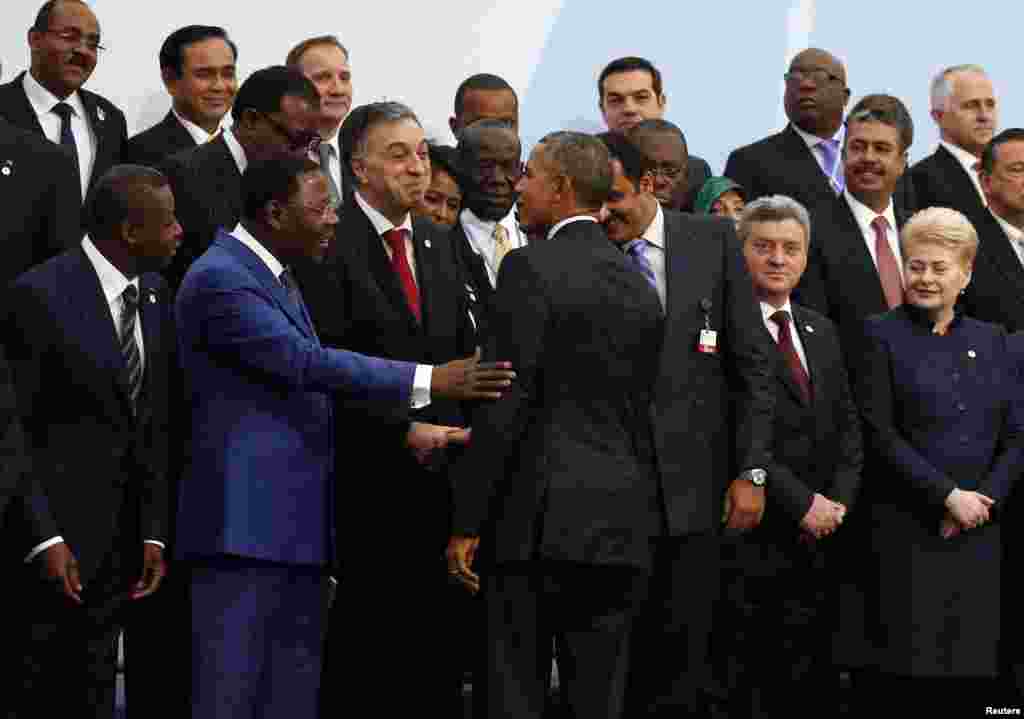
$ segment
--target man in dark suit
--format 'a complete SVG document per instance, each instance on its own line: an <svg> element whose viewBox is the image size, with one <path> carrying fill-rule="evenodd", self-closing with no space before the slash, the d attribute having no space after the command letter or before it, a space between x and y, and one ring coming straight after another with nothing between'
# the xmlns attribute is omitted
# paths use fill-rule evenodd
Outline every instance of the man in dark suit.
<svg viewBox="0 0 1024 719"><path fill-rule="evenodd" d="M517 94L508 82L495 74L481 73L469 77L460 84L456 92L454 102L454 114L449 120L449 127L458 143L465 128L480 120L486 119L501 120L508 124L518 136L519 116L519 107Z"/></svg>
<svg viewBox="0 0 1024 719"><path fill-rule="evenodd" d="M350 701L347 687L356 685L373 697L376 709L385 714L395 676L402 677L403 686L427 705L461 713L461 665L438 651L448 638L436 632L456 622L442 555L450 531L449 486L444 458L438 455L427 467L403 447L410 421L462 427L468 424L458 403L437 401L404 417L368 418L368 407L339 396L335 408L338 442L358 447L380 476L402 478L402 503L394 504L392 484L347 484L338 494L340 589L330 621L323 712L343 711ZM304 266L298 277L321 340L364 354L435 365L475 354L476 339L450 237L427 220L410 216L428 186L431 174L423 130L411 108L388 101L355 110L366 118L352 138L354 197L343 210L329 257L322 265ZM359 538L376 533L385 506L392 524L403 527L401 534L379 538L373 557L359 551ZM393 573L365 586L358 578L372 574L381 553L401 558ZM340 457L335 476L344 477L351 466L351 457ZM416 608L408 606L404 593L409 585L416 585ZM360 657L357 667L350 659Z"/></svg>
<svg viewBox="0 0 1024 719"><path fill-rule="evenodd" d="M95 68L102 47L98 20L88 5L80 0L47 0L38 13L34 23L27 33L31 54L31 66L29 72L23 72L13 81L0 86L0 115L16 126L43 136L61 146L73 163L73 177L79 180L82 200L88 191L109 168L118 163L127 135L127 125L123 113L106 99L83 88Z"/></svg>
<svg viewBox="0 0 1024 719"><path fill-rule="evenodd" d="M519 185L521 221L548 238L507 255L499 275L493 338L487 354L514 357L518 378L506 396L476 414L473 445L455 468L455 523L448 550L450 571L473 582L472 559L478 541L488 542L496 563L486 586L488 716L542 717L545 702L553 638L557 641L561 683L573 716L612 717L621 716L630 631L651 563L651 540L662 526L649 409L654 387L663 323L657 295L606 239L595 219L612 186L608 153L598 139L578 133L560 132L544 137L532 153Z"/></svg>
<svg viewBox="0 0 1024 719"><path fill-rule="evenodd" d="M684 134L675 124L661 119L647 119L628 130L626 134L630 141L653 162L654 193L664 209L692 212L697 194L710 175L708 164L702 161L691 164Z"/></svg>
<svg viewBox="0 0 1024 719"><path fill-rule="evenodd" d="M616 132L624 132L638 125L644 120L663 119L668 99L662 89L662 77L660 71L647 59L635 57L625 57L614 60L603 69L598 80L599 107L608 130ZM695 155L689 154L686 171L686 189L682 191L676 209L692 212L694 198L705 180L712 175L709 165L705 160Z"/></svg>
<svg viewBox="0 0 1024 719"><path fill-rule="evenodd" d="M719 589L719 538L723 497L727 497L727 526L741 531L756 526L764 505L764 484L774 396L768 343L763 334L751 284L731 222L664 210L654 195L653 163L621 134L602 135L613 156L614 181L605 224L608 236L655 288L667 317L653 400L654 433L661 498L665 522L656 540L650 602L644 613L633 647L633 669L627 708L628 716L706 716L700 693L709 683L707 645L713 605Z"/></svg>
<svg viewBox="0 0 1024 719"><path fill-rule="evenodd" d="M167 157L210 141L220 131L222 121L230 109L237 90L236 64L237 48L222 27L191 25L176 30L167 37L159 52L161 77L172 100L172 108L161 122L129 139L121 155L124 162L157 167Z"/></svg>
<svg viewBox="0 0 1024 719"><path fill-rule="evenodd" d="M263 158L286 155L304 156L319 142L314 113L319 101L316 89L297 69L273 66L253 72L241 86L232 109L233 125L210 142L167 158L160 167L170 179L178 204L178 214L185 233L182 247L166 273L169 283L176 288L190 265L210 244L219 228L232 229L242 216L241 177L248 164Z"/></svg>
<svg viewBox="0 0 1024 719"><path fill-rule="evenodd" d="M69 248L80 239L80 188L71 169L68 157L58 148L33 133L20 129L0 118L0 194L4 199L4 211L0 219L0 244L3 254L0 287L6 287L10 281L30 268Z"/></svg>
<svg viewBox="0 0 1024 719"><path fill-rule="evenodd" d="M441 399L479 399L506 385L511 374L462 360L435 367L373 357L322 347L292 273L294 264L324 256L337 220L326 177L309 157L264 160L246 169L243 220L230 234L221 230L213 244L190 269L177 296L176 313L192 428L190 459L181 487L177 555L189 558L192 610L192 715L201 719L234 715L315 717L321 666L323 576L334 556L334 495L363 477L331 478L335 439L329 393L338 392L380 416L406 417L410 407ZM417 423L410 427L405 441L420 452L466 437L447 428Z"/></svg>
<svg viewBox="0 0 1024 719"><path fill-rule="evenodd" d="M860 428L835 327L823 316L791 302L790 295L807 264L810 221L806 209L788 197L770 196L755 200L742 214L738 231L759 301L765 331L772 338L776 397L774 431L765 516L762 524L732 544L735 564L729 578L716 644L731 658L730 715L738 718L831 716L839 713L836 672L830 669L834 590L829 561L830 536L839 529L846 512L852 509L861 480L863 458Z"/></svg>
<svg viewBox="0 0 1024 719"><path fill-rule="evenodd" d="M902 263L898 232L907 218L901 206L894 201L894 193L906 166L906 157L913 138L913 123L905 107L897 98L886 95L869 95L859 101L851 111L846 123L843 156L845 190L842 196L829 205L820 205L818 215L812 215L812 237L808 266L794 295L799 303L824 315L834 322L839 330L848 367L852 368L858 349L864 319L903 303Z"/></svg>
<svg viewBox="0 0 1024 719"><path fill-rule="evenodd" d="M818 205L830 206L845 185L841 155L844 135L843 114L850 96L845 67L839 59L825 50L811 48L798 53L793 59L785 75L784 107L790 123L783 131L731 152L723 174L745 187L749 201L761 196L775 194L791 197L806 207L815 220Z"/></svg>
<svg viewBox="0 0 1024 719"><path fill-rule="evenodd" d="M108 718L113 711L117 637L129 602L155 592L163 575L167 520L168 379L175 348L169 293L156 271L167 264L180 241L181 230L174 217L174 200L165 177L148 168L119 165L98 181L87 209L88 234L80 245L27 272L13 284L5 335L32 466L23 520L16 532L27 555L19 616L23 619L22 668L14 684L23 687L17 702L28 717L73 712Z"/></svg>
<svg viewBox="0 0 1024 719"><path fill-rule="evenodd" d="M941 206L958 210L972 221L985 214L985 198L978 174L978 165L984 148L992 138L998 125L998 106L993 87L984 69L977 65L960 65L944 69L933 81L931 87L931 115L940 129L940 143L934 153L920 161L909 170L908 177L912 184L918 208Z"/></svg>

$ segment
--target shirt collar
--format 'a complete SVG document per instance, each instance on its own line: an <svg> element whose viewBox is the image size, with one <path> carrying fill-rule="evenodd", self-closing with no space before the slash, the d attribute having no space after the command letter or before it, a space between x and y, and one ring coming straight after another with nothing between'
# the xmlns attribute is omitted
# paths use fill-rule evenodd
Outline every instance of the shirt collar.
<svg viewBox="0 0 1024 719"><path fill-rule="evenodd" d="M549 241L555 236L560 229L569 224L574 222L583 221L598 222L595 218L589 215L574 215L564 219L555 224L549 231L546 237Z"/></svg>
<svg viewBox="0 0 1024 719"><path fill-rule="evenodd" d="M382 214L368 204L358 191L355 194L355 201L363 211L374 227L379 236L383 236L387 232L397 227ZM410 213L406 213L405 219L398 227L398 228L407 230L411 236L413 230Z"/></svg>
<svg viewBox="0 0 1024 719"><path fill-rule="evenodd" d="M240 223L230 233L232 236L248 248L261 259L274 276L279 279L285 268L279 260L262 244Z"/></svg>
<svg viewBox="0 0 1024 719"><path fill-rule="evenodd" d="M223 118L213 134L208 133L205 129L199 126L181 114L174 108L172 107L171 111L175 117L198 145L208 142L216 136L223 126Z"/></svg>
<svg viewBox="0 0 1024 719"><path fill-rule="evenodd" d="M510 225L514 225L515 221L514 214L514 208L504 217L496 221L483 219L477 216L470 208L466 207L461 211L460 218L464 225L469 225L479 229L489 235L493 234L496 225L501 224L510 230ZM510 236L512 236L511 229Z"/></svg>
<svg viewBox="0 0 1024 719"><path fill-rule="evenodd" d="M119 299L128 285L133 285L138 289L139 285L138 276L130 280L99 251L87 234L81 242L81 246L97 274L107 303L110 304Z"/></svg>
<svg viewBox="0 0 1024 719"><path fill-rule="evenodd" d="M58 98L36 80L30 72L25 72L23 80L23 89L37 115L49 114L58 102L65 102L71 107L77 117L82 120L86 121L86 112L80 96L77 91L70 95L63 101Z"/></svg>
<svg viewBox="0 0 1024 719"><path fill-rule="evenodd" d="M651 222L640 236L649 243L663 250L665 245L664 236L664 214L662 209L660 203L656 203L656 213Z"/></svg>
<svg viewBox="0 0 1024 719"><path fill-rule="evenodd" d="M244 174L248 164L244 149L234 134L232 129L225 127L222 132L223 137L240 173Z"/></svg>
<svg viewBox="0 0 1024 719"><path fill-rule="evenodd" d="M979 161L977 157L962 148L944 140L940 140L939 144L952 154L966 171L969 177L973 180L977 177L977 172L974 168Z"/></svg>
<svg viewBox="0 0 1024 719"><path fill-rule="evenodd" d="M790 315L791 323L794 321L792 307L790 300L788 298L782 307L776 307L764 301L760 301L760 307L762 312L763 318L766 323L772 321L771 318L777 311L785 311Z"/></svg>
<svg viewBox="0 0 1024 719"><path fill-rule="evenodd" d="M1001 217L992 212L993 216L1003 229L1011 241L1016 243L1020 243L1024 242L1024 230L1021 229L1011 224Z"/></svg>
<svg viewBox="0 0 1024 719"><path fill-rule="evenodd" d="M848 190L844 190L844 196L853 213L858 224L865 233L871 229L871 223L879 213L868 207L855 198ZM897 227L892 199L890 196L889 202L885 210L881 215L888 221L890 230L896 231Z"/></svg>
<svg viewBox="0 0 1024 719"><path fill-rule="evenodd" d="M803 140L809 148L813 148L819 144L825 141L825 139L807 132L798 127L795 123L791 123L792 128ZM845 133L845 126L841 125L837 132L833 135L831 139L836 141L841 148Z"/></svg>

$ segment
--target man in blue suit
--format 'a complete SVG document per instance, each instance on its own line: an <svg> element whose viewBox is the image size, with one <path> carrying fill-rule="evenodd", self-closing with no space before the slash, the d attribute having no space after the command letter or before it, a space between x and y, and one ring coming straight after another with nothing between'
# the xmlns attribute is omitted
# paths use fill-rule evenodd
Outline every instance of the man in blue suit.
<svg viewBox="0 0 1024 719"><path fill-rule="evenodd" d="M289 267L304 259L322 259L337 223L325 175L307 158L289 158L256 163L243 175L244 219L231 233L220 230L211 247L190 267L178 294L176 313L192 428L190 463L182 482L179 511L178 552L190 560L193 634L192 699L193 717L287 716L297 719L316 716L323 629L323 581L333 550L333 489L330 480L334 449L330 392L373 403L371 411L398 417L434 398L473 399L495 397L513 375L497 365L477 365L473 358L436 367L379 359L321 346ZM417 453L467 438L463 430L411 423L406 439Z"/></svg>

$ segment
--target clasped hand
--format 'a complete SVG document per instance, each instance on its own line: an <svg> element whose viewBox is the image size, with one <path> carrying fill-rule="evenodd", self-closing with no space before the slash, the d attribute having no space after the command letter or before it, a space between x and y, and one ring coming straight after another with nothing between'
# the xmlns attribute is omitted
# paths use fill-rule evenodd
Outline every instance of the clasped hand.
<svg viewBox="0 0 1024 719"><path fill-rule="evenodd" d="M443 449L451 444L467 445L471 436L471 430L467 428L444 426L418 422L412 422L406 434L406 445L421 464L427 464L435 451Z"/></svg>
<svg viewBox="0 0 1024 719"><path fill-rule="evenodd" d="M940 524L940 534L945 539L951 539L961 532L980 527L990 520L990 510L995 505L995 501L989 497L979 492L954 489L947 497L945 501L947 512Z"/></svg>
<svg viewBox="0 0 1024 719"><path fill-rule="evenodd" d="M801 528L810 536L817 540L826 537L835 532L844 520L847 509L842 503L833 501L820 494L815 493L810 507L800 523Z"/></svg>

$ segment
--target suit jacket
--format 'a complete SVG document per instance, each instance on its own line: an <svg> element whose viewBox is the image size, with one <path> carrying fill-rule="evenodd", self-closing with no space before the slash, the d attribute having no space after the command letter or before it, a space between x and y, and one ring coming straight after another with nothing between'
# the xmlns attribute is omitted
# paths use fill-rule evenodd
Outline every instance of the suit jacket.
<svg viewBox="0 0 1024 719"><path fill-rule="evenodd" d="M728 482L739 469L767 466L770 460L771 425L774 401L773 364L751 282L731 220L665 211L666 283L667 291L664 336L655 385L653 413L657 459L668 532L672 536L714 531L720 524L722 498ZM717 332L718 352L713 354L697 352L698 334L706 326Z"/></svg>
<svg viewBox="0 0 1024 719"><path fill-rule="evenodd" d="M969 317L1001 325L1009 332L1024 330L1024 268L1003 228L987 208L972 220L980 238L971 280L960 300L960 306Z"/></svg>
<svg viewBox="0 0 1024 719"><path fill-rule="evenodd" d="M808 265L794 294L800 304L828 317L838 327L849 369L853 372L852 364L863 336L863 320L869 316L886 312L888 307L876 267L848 202L840 196L831 206L822 207L812 223L812 238L810 243ZM894 203L894 212L898 229L905 223L907 216L900 206Z"/></svg>
<svg viewBox="0 0 1024 719"><path fill-rule="evenodd" d="M908 170L916 201L916 209L923 209L934 206L947 207L957 210L973 221L986 212L986 206L982 201L972 181L954 155L944 147L940 145L933 154L921 160Z"/></svg>
<svg viewBox="0 0 1024 719"><path fill-rule="evenodd" d="M689 158L687 174L688 186L680 210L686 212L693 212L695 199L700 190L703 185L713 174L707 161L698 156L690 155Z"/></svg>
<svg viewBox="0 0 1024 719"><path fill-rule="evenodd" d="M78 92L88 116L88 120L96 139L95 158L89 184L89 188L112 167L119 164L124 145L127 140L127 124L123 112L102 96L80 88ZM24 71L13 80L0 86L0 116L16 126L44 137L43 129L23 87ZM82 185L72 165L67 164L67 171L72 173L78 188Z"/></svg>
<svg viewBox="0 0 1024 719"><path fill-rule="evenodd" d="M23 490L23 481L27 468L27 457L24 434L18 412L12 380L3 345L0 343L0 536L5 536L7 508L12 499L18 498ZM10 544L5 539L4 544Z"/></svg>
<svg viewBox="0 0 1024 719"><path fill-rule="evenodd" d="M221 135L213 141L165 158L159 168L169 179L176 205L176 214L184 232L182 243L165 275L173 289L178 287L188 268L210 245L220 227L228 232L232 231L242 217L241 173L224 139Z"/></svg>
<svg viewBox="0 0 1024 719"><path fill-rule="evenodd" d="M495 292L490 280L483 258L475 252L460 221L458 220L449 232L454 255L466 293L468 308L476 325L476 331L480 347L486 346L490 317L493 312Z"/></svg>
<svg viewBox="0 0 1024 719"><path fill-rule="evenodd" d="M321 346L304 305L298 306L264 262L237 239L221 231L212 245L189 270L178 293L175 311L192 430L190 460L180 487L178 553L186 556L226 554L292 564L323 565L330 561L333 527L333 491L330 480L334 449L330 392L339 392L354 400L372 400L397 411L408 406L416 365L379 359Z"/></svg>
<svg viewBox="0 0 1024 719"><path fill-rule="evenodd" d="M9 282L30 268L64 251L81 238L80 221L80 183L75 180L70 160L57 146L0 118L0 195L3 199L4 209L0 222L0 244L3 254L0 287L6 287Z"/></svg>
<svg viewBox="0 0 1024 719"><path fill-rule="evenodd" d="M660 532L663 520L658 504L649 411L664 325L657 296L643 278L607 239L598 224L579 220L563 227L553 239L529 244L506 255L500 267L492 339L484 357L511 360L518 376L500 400L481 406L475 416L473 443L455 469L455 534L476 536L489 524L488 540L498 562L540 558L598 565L650 567L651 538Z"/></svg>
<svg viewBox="0 0 1024 719"><path fill-rule="evenodd" d="M163 120L144 131L135 135L128 140L122 153L122 163L135 164L158 168L167 157L197 147L193 138L173 113L169 111Z"/></svg>
<svg viewBox="0 0 1024 719"><path fill-rule="evenodd" d="M6 336L18 400L32 462L31 483L25 514L23 551L60 534L78 557L86 583L130 521L129 531L140 543L147 538L166 541L167 513L168 417L168 377L175 356L169 292L158 274L140 276L139 321L143 332L144 384L135 415L123 377L123 362L116 328L96 272L81 247L76 247L27 272L11 288L12 310L6 319Z"/></svg>

